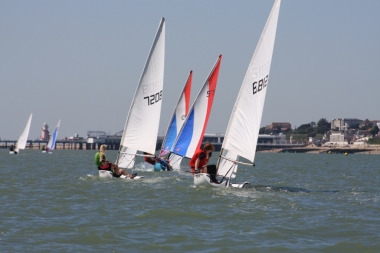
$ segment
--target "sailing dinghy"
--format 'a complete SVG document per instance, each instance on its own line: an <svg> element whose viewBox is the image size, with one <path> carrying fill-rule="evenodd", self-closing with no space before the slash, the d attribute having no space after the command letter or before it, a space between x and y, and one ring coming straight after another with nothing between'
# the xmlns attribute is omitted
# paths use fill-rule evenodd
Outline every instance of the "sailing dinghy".
<svg viewBox="0 0 380 253"><path fill-rule="evenodd" d="M222 56L221 54L218 58L205 82L195 100L186 118L181 130L176 139L170 154L169 159L171 164L178 166L173 168L179 169L180 161L183 157L190 159L194 154L196 150L200 148L207 125L213 102L217 85L218 77Z"/></svg>
<svg viewBox="0 0 380 253"><path fill-rule="evenodd" d="M32 117L32 113L31 113L29 118L20 136L19 137L17 142L13 151L10 151L10 154L19 154L19 150L21 149L25 149L29 132L31 124Z"/></svg>
<svg viewBox="0 0 380 253"><path fill-rule="evenodd" d="M192 83L192 72L191 70L182 92L180 96L174 111L168 127L161 147L159 157L164 160L166 155L169 154L169 160L171 161L170 165L174 168L179 168L183 157L170 153L173 147L175 141L183 125L188 114L190 102L191 89Z"/></svg>
<svg viewBox="0 0 380 253"><path fill-rule="evenodd" d="M261 121L266 92L268 85L269 75L271 63L281 0L276 0L274 4L259 41L250 63L241 87L230 118L222 146L217 165L217 176L223 177L220 184L210 183L210 175L203 173L194 175L194 184L197 186L205 186L228 187L244 188L250 182L238 183L230 183L236 176L238 164L241 164L254 166L254 161L258 137ZM250 162L248 163L240 161L239 158L244 158Z"/></svg>
<svg viewBox="0 0 380 253"><path fill-rule="evenodd" d="M165 19L162 17L158 29L139 82L129 111L120 144L120 147L117 158L116 163L120 168L133 168L138 151L145 152L151 154L155 153L161 110L163 91L164 67L165 45ZM111 173L107 171L99 171L100 177L112 177ZM143 178L142 176L137 176L133 179L138 179Z"/></svg>
<svg viewBox="0 0 380 253"><path fill-rule="evenodd" d="M54 150L58 134L58 130L60 125L60 120L59 120L57 125L54 130L45 149L45 150L42 151L42 153L47 153L52 154L52 150Z"/></svg>

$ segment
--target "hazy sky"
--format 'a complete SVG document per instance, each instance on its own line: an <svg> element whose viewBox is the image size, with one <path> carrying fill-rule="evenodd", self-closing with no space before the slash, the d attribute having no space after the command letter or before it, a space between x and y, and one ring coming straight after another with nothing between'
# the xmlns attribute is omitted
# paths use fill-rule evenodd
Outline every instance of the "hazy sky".
<svg viewBox="0 0 380 253"><path fill-rule="evenodd" d="M194 71L192 101L197 95L219 54L223 55L215 100L207 129L207 133L224 133L239 89L274 0L218 1L193 0L189 1L115 1L77 0L53 1L49 0L19 1L0 0L0 139L16 139L21 132L31 111L33 116L29 139L35 139L40 135L43 123L47 122L52 130L61 118L59 139L72 136L76 133L84 137L88 130L101 130L113 134L123 129L130 105L161 17L166 18L166 52L163 102L159 135L164 132L190 70ZM325 118L329 121L334 118L380 119L379 107L380 81L380 0L282 0L270 76L262 122L262 126L277 122L289 122L294 126Z"/></svg>

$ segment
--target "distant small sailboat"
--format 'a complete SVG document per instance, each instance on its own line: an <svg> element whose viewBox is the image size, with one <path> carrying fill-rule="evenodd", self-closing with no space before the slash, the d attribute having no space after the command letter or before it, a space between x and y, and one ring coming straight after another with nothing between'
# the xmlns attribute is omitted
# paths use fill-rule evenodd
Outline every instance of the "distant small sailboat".
<svg viewBox="0 0 380 253"><path fill-rule="evenodd" d="M53 132L46 147L44 148L46 149L41 152L43 153L47 153L52 154L52 150L54 150L58 134L59 127L60 125L60 121L62 120L59 120L58 123Z"/></svg>
<svg viewBox="0 0 380 253"><path fill-rule="evenodd" d="M211 111L216 90L220 66L222 58L222 54L218 58L205 82L195 100L187 116L180 132L175 141L169 157L170 163L177 166L175 168L179 169L180 162L176 161L184 158L182 157L190 158L194 155L195 151L200 148Z"/></svg>
<svg viewBox="0 0 380 253"><path fill-rule="evenodd" d="M17 142L13 151L11 149L10 154L18 154L20 149L25 149L30 128L31 124L32 117L32 113L31 113L29 118L22 132L19 137Z"/></svg>
<svg viewBox="0 0 380 253"><path fill-rule="evenodd" d="M193 73L191 70L174 111L165 135L160 151L160 156L161 158L171 152L174 144L186 118L188 114L189 108ZM175 154L171 154L171 157L169 154L169 160L171 160L171 166L174 168L179 168L182 159L181 155L174 158Z"/></svg>
<svg viewBox="0 0 380 253"><path fill-rule="evenodd" d="M257 46L250 63L241 87L230 118L222 146L217 165L217 176L223 177L220 184L210 183L210 175L204 173L194 174L194 185L199 186L232 187L243 188L250 182L238 183L230 183L236 176L238 164L254 165L254 160L264 104L267 89L275 39L281 0L276 0L273 6ZM247 159L250 163L243 162L238 160L239 156Z"/></svg>
<svg viewBox="0 0 380 253"><path fill-rule="evenodd" d="M161 108L163 92L164 66L165 50L165 19L162 17L156 35L145 65L132 102L126 122L120 144L120 147L117 158L116 163L120 168L133 168L138 151L154 154L155 152L161 112ZM100 177L112 177L111 173L99 170ZM137 176L133 179L139 179L144 177ZM125 111L125 108L120 108L120 111Z"/></svg>

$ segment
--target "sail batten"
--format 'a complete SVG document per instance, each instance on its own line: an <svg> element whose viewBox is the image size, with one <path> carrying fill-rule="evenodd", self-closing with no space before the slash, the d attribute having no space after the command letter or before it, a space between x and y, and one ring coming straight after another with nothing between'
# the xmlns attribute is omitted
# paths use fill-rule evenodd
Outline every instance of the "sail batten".
<svg viewBox="0 0 380 253"><path fill-rule="evenodd" d="M229 176L236 173L237 166L232 170L230 170L231 161L237 160L240 156L253 163L255 158L256 148L266 94L268 86L269 76L276 33L278 19L281 0L276 0L273 6L251 60L244 78L230 118L223 143L222 148L222 153L217 165L218 171L218 175Z"/></svg>

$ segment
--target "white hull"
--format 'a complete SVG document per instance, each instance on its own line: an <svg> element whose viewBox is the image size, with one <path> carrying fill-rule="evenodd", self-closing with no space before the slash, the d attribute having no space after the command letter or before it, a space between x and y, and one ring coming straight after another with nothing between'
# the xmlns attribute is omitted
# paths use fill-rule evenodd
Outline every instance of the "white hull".
<svg viewBox="0 0 380 253"><path fill-rule="evenodd" d="M209 174L204 173L194 174L194 185L197 186L209 186L222 188L223 187L243 188L245 188L249 183L250 182L246 182L239 184L233 184L229 183L229 180L224 181L219 184L212 183L210 180L210 178Z"/></svg>
<svg viewBox="0 0 380 253"><path fill-rule="evenodd" d="M102 178L114 178L111 172L110 171L100 170L99 171L99 177ZM141 179L145 177L143 176L136 176L132 179L134 180L137 179ZM124 175L123 175L121 176L120 177L120 178L125 179L130 179L130 178Z"/></svg>
<svg viewBox="0 0 380 253"><path fill-rule="evenodd" d="M14 151L10 151L9 154L15 154Z"/></svg>
<svg viewBox="0 0 380 253"><path fill-rule="evenodd" d="M52 154L52 152L41 151L43 152L41 153L45 153Z"/></svg>

